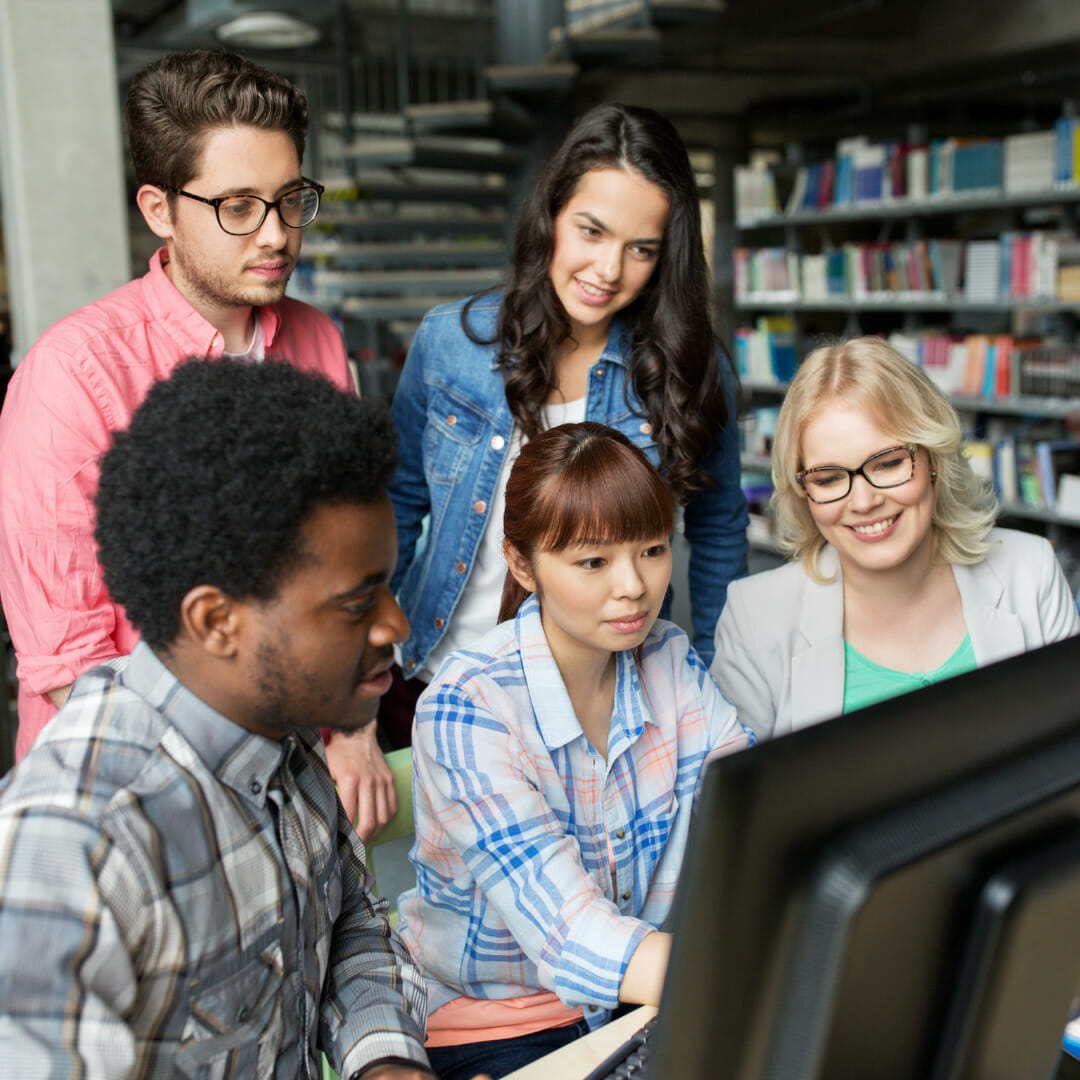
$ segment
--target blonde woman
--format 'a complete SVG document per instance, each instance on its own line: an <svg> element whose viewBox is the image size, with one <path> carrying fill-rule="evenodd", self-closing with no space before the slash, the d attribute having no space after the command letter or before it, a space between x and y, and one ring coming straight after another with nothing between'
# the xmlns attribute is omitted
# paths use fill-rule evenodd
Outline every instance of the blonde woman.
<svg viewBox="0 0 1080 1080"><path fill-rule="evenodd" d="M814 350L801 365L782 406L774 443L772 504L780 541L794 561L780 568L732 583L716 632L716 653L711 670L742 719L761 739L781 734L1075 634L1080 622L1067 582L1047 540L1031 534L993 527L997 507L961 453L961 431L954 409L919 368L877 338L865 337Z"/></svg>

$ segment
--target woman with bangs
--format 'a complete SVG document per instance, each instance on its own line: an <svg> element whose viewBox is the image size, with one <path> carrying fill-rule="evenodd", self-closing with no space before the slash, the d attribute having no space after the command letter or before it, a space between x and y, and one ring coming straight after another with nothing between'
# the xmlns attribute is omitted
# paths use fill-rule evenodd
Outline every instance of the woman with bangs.
<svg viewBox="0 0 1080 1080"><path fill-rule="evenodd" d="M814 350L801 365L781 407L773 449L773 512L778 538L795 562L733 584L717 628L713 674L744 720L762 738L779 735L1070 636L1080 631L1080 621L1068 584L1047 540L1032 534L994 527L997 505L962 453L962 432L954 409L921 370L878 338L865 337Z"/></svg>
<svg viewBox="0 0 1080 1080"><path fill-rule="evenodd" d="M659 928L668 912L684 849L696 782L707 754L743 748L752 741L681 630L658 618L670 578L674 507L669 489L644 454L619 432L593 422L557 425L525 444L507 480L504 528L507 573L499 625L469 647L449 654L418 703L413 738L416 888L400 897L400 933L425 972L429 990L428 1054L441 1080L486 1073L497 1079L602 1024L621 1003L658 1003L671 944Z"/></svg>

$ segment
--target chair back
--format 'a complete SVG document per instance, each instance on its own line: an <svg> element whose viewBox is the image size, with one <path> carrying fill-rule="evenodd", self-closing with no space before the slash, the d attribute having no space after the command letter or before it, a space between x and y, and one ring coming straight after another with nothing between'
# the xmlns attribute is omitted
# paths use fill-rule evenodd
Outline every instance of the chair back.
<svg viewBox="0 0 1080 1080"><path fill-rule="evenodd" d="M376 894L390 900L391 908L389 913L392 924L396 927L398 919L397 896L415 885L415 873L408 857L415 831L412 792L412 771L411 748L406 747L386 754L386 761L392 773L397 801L397 810L394 817L375 838L366 845L368 868L376 878Z"/></svg>

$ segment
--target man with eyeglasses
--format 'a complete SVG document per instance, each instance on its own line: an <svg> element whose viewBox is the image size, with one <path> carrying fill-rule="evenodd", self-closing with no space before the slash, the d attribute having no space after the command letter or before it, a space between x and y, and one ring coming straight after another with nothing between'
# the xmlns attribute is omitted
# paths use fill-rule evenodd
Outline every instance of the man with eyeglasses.
<svg viewBox="0 0 1080 1080"><path fill-rule="evenodd" d="M152 232L163 241L146 274L54 324L30 349L10 383L0 421L0 595L19 661L19 726L16 755L21 758L83 670L130 652L139 637L105 589L92 535L98 460L109 444L111 431L124 429L149 388L187 357L285 358L300 369L321 372L342 389L352 386L341 334L328 317L284 294L300 250L303 227L316 218L322 188L300 172L308 120L305 97L289 80L232 54L199 51L167 56L143 68L131 82L125 112L140 211ZM368 840L397 810L391 775L376 744L374 723L355 736L326 733L328 758L346 808Z"/></svg>

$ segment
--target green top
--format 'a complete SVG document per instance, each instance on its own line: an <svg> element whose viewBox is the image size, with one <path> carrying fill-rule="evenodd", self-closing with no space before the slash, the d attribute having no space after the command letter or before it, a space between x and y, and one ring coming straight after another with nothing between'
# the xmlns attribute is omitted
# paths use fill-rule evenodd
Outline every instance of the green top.
<svg viewBox="0 0 1080 1080"><path fill-rule="evenodd" d="M845 668L843 710L845 714L881 701L975 669L977 665L969 634L968 633L953 654L933 672L902 672L879 665L862 655L845 640Z"/></svg>

